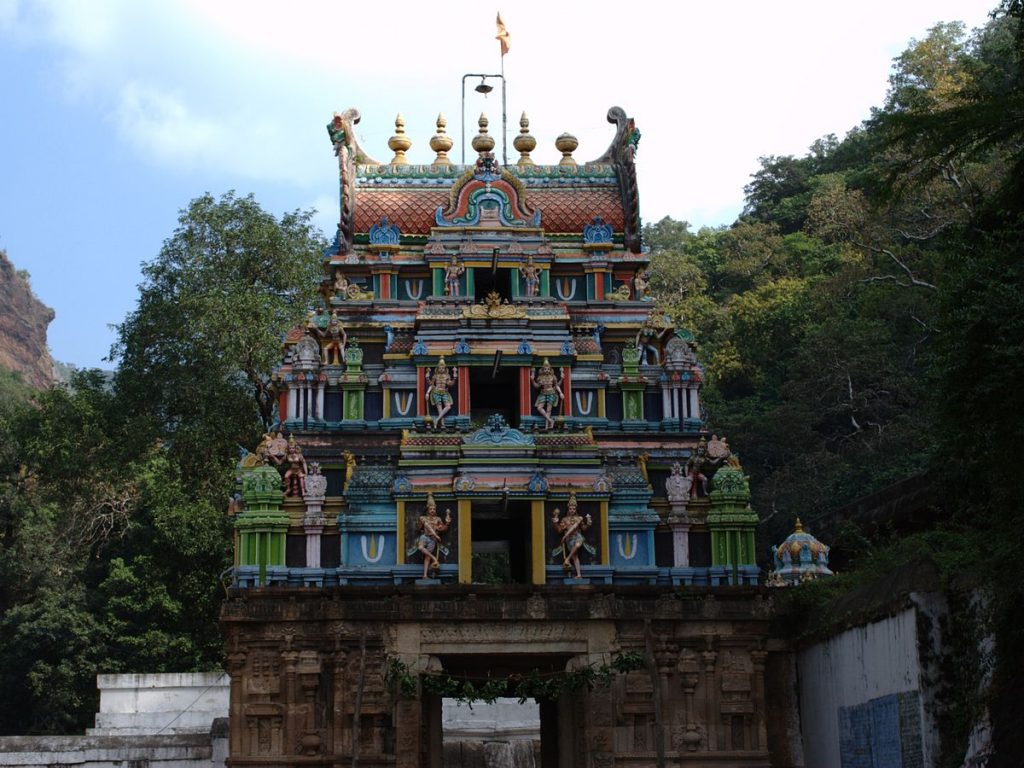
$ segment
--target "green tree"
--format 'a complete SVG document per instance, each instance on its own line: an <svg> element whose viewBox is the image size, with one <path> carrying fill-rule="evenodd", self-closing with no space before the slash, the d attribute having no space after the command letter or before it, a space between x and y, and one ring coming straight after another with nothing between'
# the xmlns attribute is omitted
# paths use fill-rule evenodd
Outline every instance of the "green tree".
<svg viewBox="0 0 1024 768"><path fill-rule="evenodd" d="M229 194L218 200L207 195L192 202L156 260L145 266L139 306L119 328L118 369L112 383L97 371L74 372L70 383L22 397L16 381L0 378L0 426L6 436L0 448L0 684L8 694L0 698L0 733L80 731L96 710L95 674L102 671L184 671L217 668L223 652L216 620L223 594L219 576L231 562L230 522L223 513L239 443L252 444L275 412L269 373L279 359L281 337L312 304L324 242L310 225L310 213L291 213L278 219L262 211L253 200Z"/></svg>
<svg viewBox="0 0 1024 768"><path fill-rule="evenodd" d="M181 212L177 229L165 242L157 258L144 266L138 306L118 328L118 341L111 352L119 364L115 384L120 397L133 404L140 435L165 438L183 461L205 468L212 457L224 458L238 444L254 444L260 430L274 421L275 399L270 373L279 361L282 335L312 306L321 273L320 255L326 243L311 223L312 211L297 211L278 218L262 210L251 195L242 199L229 192L218 200L207 194L194 200Z"/></svg>

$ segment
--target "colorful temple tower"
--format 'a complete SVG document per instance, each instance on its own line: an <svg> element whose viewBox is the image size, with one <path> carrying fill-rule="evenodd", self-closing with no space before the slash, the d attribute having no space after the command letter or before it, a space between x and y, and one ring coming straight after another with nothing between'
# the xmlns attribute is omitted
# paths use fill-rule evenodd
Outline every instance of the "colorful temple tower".
<svg viewBox="0 0 1024 768"><path fill-rule="evenodd" d="M398 659L404 669L519 674L594 665L632 647L651 664L615 688L541 704L542 729L549 729L545 765L606 765L616 755L676 751L681 766L708 752L727 752L730 765L767 765L763 683L768 618L758 591L748 484L726 441L706 431L699 395L703 378L692 337L660 314L648 289L649 254L643 249L634 158L640 136L633 121L617 106L606 115L616 130L607 151L591 163L575 160L576 138L558 136L559 164L536 166L530 156L536 144L524 114L514 146L521 156L513 166L498 163L486 117L480 117L473 165L453 166L443 116L430 140L434 163L410 166L404 120L396 119L390 163L373 161L356 141L357 110L336 114L327 128L340 171L340 219L334 243L324 254L323 303L285 337L283 363L275 373L281 424L241 466L242 504L237 518L234 590L224 610L232 686L232 764L292 765L296 743L311 762L358 754L364 764L438 765L434 702L420 690L408 700L386 696L383 669ZM283 492L272 483L270 464L284 471Z"/></svg>
<svg viewBox="0 0 1024 768"><path fill-rule="evenodd" d="M280 456L288 453L283 435L295 436L305 461L317 461L327 484L319 497L291 488L282 507L289 519L287 557L258 562L256 549L245 548L237 573L239 583L400 584L422 578L417 542L428 495L454 516L430 579L472 583L475 567L488 569L489 579L538 585L569 578L600 583L756 583L752 541L756 516L742 514L746 501L731 490L709 491L708 476L731 456L726 443L705 433L700 404L701 371L691 338L658 313L647 289L648 254L642 249L634 156L640 133L620 108L607 114L617 131L607 152L594 162L576 163L574 138L564 133L556 143L563 156L557 166L535 166L529 155L535 145L524 114L515 146L522 154L514 168L499 166L485 116L472 143L478 159L472 167L451 166L442 117L430 145L438 154L431 166L408 166L404 152L411 146L400 116L390 144L396 155L386 165L369 159L355 140L353 109L334 118L328 129L340 165L341 219L333 246L324 254L323 304L285 338L284 363L274 375L280 391ZM592 520L580 549L581 576L552 554L563 538L550 519L565 510L572 496L581 517ZM689 490L668 500L666 484L676 463L684 467ZM720 537L735 543L723 548L711 545ZM247 511L239 519L239 531L248 530ZM320 553L306 545L316 536Z"/></svg>

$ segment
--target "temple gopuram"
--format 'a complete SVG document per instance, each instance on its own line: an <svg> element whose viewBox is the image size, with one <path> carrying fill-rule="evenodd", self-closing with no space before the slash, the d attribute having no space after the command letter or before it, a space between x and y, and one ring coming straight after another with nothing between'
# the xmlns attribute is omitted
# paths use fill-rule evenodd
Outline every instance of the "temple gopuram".
<svg viewBox="0 0 1024 768"><path fill-rule="evenodd" d="M769 601L759 580L747 478L726 440L709 431L701 409L702 372L693 338L660 313L648 289L649 253L643 248L634 155L641 137L632 119L617 106L608 111L610 147L593 162L577 162L575 137L558 135L559 164L541 166L530 159L536 143L524 114L515 140L516 162L499 163L484 115L472 140L473 163L453 165L443 116L429 142L436 159L428 166L407 163L411 141L399 116L388 163L372 160L356 139L357 110L336 114L327 129L339 165L340 219L334 243L323 255L322 303L284 338L282 365L275 371L281 422L239 466L233 581L222 615L231 685L231 766L454 766L446 747L441 702L480 689L529 700L540 710L538 766L770 766L772 669L790 664L769 638Z"/></svg>

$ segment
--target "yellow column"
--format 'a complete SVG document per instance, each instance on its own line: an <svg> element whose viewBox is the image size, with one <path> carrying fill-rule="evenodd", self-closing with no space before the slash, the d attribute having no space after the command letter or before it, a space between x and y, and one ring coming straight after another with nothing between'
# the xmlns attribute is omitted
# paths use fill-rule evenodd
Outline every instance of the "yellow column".
<svg viewBox="0 0 1024 768"><path fill-rule="evenodd" d="M601 547L600 559L602 565L608 565L610 562L610 540L608 522L608 502L603 500L600 504L600 521L601 527L600 531Z"/></svg>
<svg viewBox="0 0 1024 768"><path fill-rule="evenodd" d="M396 532L396 564L401 565L405 564L405 544L404 540L405 520L405 507L406 503L403 499L396 502L397 511Z"/></svg>
<svg viewBox="0 0 1024 768"><path fill-rule="evenodd" d="M606 414L606 390L602 388L598 390L597 416L600 418L604 418Z"/></svg>
<svg viewBox="0 0 1024 768"><path fill-rule="evenodd" d="M536 585L543 585L546 581L546 567L547 555L545 543L545 506L543 500L533 500L531 508L531 519L532 583Z"/></svg>
<svg viewBox="0 0 1024 768"><path fill-rule="evenodd" d="M387 419L391 418L391 402L390 398L391 390L387 387L382 387L383 401L383 418Z"/></svg>
<svg viewBox="0 0 1024 768"><path fill-rule="evenodd" d="M463 584L472 583L472 558L471 503L470 499L458 499L458 533L459 551L458 555L459 573L458 583Z"/></svg>

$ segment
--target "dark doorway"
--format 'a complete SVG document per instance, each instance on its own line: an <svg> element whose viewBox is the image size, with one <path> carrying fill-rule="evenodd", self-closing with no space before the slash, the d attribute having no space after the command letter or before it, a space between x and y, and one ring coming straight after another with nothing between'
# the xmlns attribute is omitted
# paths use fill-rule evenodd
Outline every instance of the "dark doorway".
<svg viewBox="0 0 1024 768"><path fill-rule="evenodd" d="M498 268L492 272L490 267L474 268L474 297L477 302L484 300L492 291L497 292L503 300L511 300L511 280L512 270L504 268Z"/></svg>
<svg viewBox="0 0 1024 768"><path fill-rule="evenodd" d="M557 736L546 736L540 714L541 708L533 698L521 703L514 697L501 697L490 703L481 701L470 703L448 698L442 699L442 768L479 768L483 766L501 766L505 768L545 768L543 749L546 745L554 748L552 768L557 768Z"/></svg>
<svg viewBox="0 0 1024 768"><path fill-rule="evenodd" d="M530 571L530 506L529 502L483 503L474 501L472 508L472 562L473 582L490 584L529 583Z"/></svg>
<svg viewBox="0 0 1024 768"><path fill-rule="evenodd" d="M474 424L482 427L486 423L489 416L496 413L502 415L507 423L512 426L517 426L519 421L519 368L510 367L499 367L495 375L492 367L470 367L470 387L471 419Z"/></svg>
<svg viewBox="0 0 1024 768"><path fill-rule="evenodd" d="M525 699L521 704L514 680L536 676L547 677L564 671L569 657L565 654L493 655L489 654L445 655L440 659L445 673L455 678L482 682L509 679L508 689L491 706L478 700L472 705L429 695L426 709L428 738L433 748L441 747L429 764L433 768L477 768L482 765L497 764L513 768L571 768L574 763L573 716L574 703L570 694L564 694L557 700Z"/></svg>

